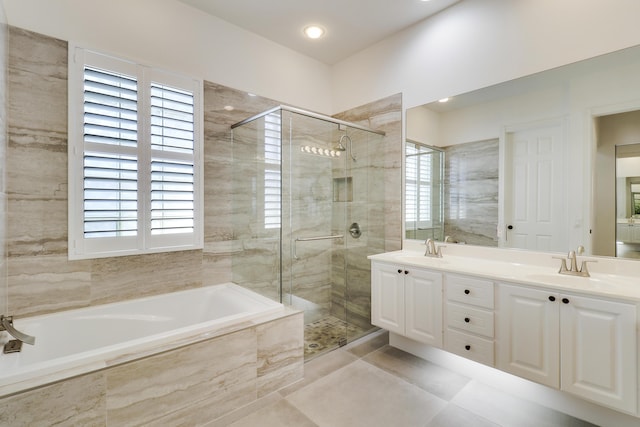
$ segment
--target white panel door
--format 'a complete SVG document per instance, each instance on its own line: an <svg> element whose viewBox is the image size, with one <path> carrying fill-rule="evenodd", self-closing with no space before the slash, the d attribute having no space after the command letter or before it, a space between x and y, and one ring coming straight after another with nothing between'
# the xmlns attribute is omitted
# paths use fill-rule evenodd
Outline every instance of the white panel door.
<svg viewBox="0 0 640 427"><path fill-rule="evenodd" d="M413 268L408 270L408 274L404 276L405 282L406 322L405 333L407 337L426 344L442 347L443 339L443 327L442 274Z"/></svg>
<svg viewBox="0 0 640 427"><path fill-rule="evenodd" d="M554 387L559 387L559 362L559 306L557 294L541 290L509 285L499 284L499 318L497 326L497 338L500 342L497 365L499 369L542 384Z"/></svg>
<svg viewBox="0 0 640 427"><path fill-rule="evenodd" d="M564 251L568 246L566 239L567 234L564 229L567 223L562 201L565 186L563 181L563 156L564 150L563 125L557 124L540 126L506 133L505 143L505 181L504 221L507 228L505 234L504 245L508 247L548 251Z"/></svg>
<svg viewBox="0 0 640 427"><path fill-rule="evenodd" d="M405 313L404 272L406 271L403 267L384 263L373 262L371 274L371 296L372 324L395 333L404 334L405 328L405 323L404 319Z"/></svg>
<svg viewBox="0 0 640 427"><path fill-rule="evenodd" d="M611 407L634 413L636 409L637 360L636 351L636 309L635 305L575 296L562 296L561 318L562 366L561 389Z"/></svg>

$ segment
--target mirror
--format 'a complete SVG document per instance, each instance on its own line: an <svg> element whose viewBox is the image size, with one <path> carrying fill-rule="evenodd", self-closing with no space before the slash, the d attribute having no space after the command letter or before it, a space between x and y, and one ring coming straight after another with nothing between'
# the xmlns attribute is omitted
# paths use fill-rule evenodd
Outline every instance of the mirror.
<svg viewBox="0 0 640 427"><path fill-rule="evenodd" d="M405 239L425 240L429 238L439 241L444 241L444 224L443 220L444 210L443 190L444 176L444 154L442 150L413 141L407 140L405 144Z"/></svg>
<svg viewBox="0 0 640 427"><path fill-rule="evenodd" d="M640 143L635 144L621 145L616 146L616 235L615 244L617 257L640 259Z"/></svg>
<svg viewBox="0 0 640 427"><path fill-rule="evenodd" d="M612 143L611 138L602 132L610 125L622 132L615 123L607 124L610 117L634 113L640 106L640 46L626 49L450 98L447 102L435 102L408 109L406 113L406 135L410 141L443 150L445 161L443 192L444 203L442 236L451 236L453 240L470 244L563 252L583 244L588 254L610 256L617 255L616 170L616 146L640 142L640 132L636 139L626 133ZM414 227L405 209L405 238L423 238L409 231ZM627 192L629 206L633 205L630 180ZM640 177L640 166L633 176ZM640 218L638 232L640 238Z"/></svg>

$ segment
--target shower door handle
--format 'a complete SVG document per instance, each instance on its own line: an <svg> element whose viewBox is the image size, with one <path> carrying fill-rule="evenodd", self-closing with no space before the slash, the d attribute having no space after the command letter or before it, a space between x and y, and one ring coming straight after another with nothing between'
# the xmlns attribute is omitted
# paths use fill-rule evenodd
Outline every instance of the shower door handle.
<svg viewBox="0 0 640 427"><path fill-rule="evenodd" d="M293 258L295 259L299 259L297 255L297 242L312 241L321 240L325 240L342 238L345 236L343 235L331 235L327 236L321 236L315 237L299 238L299 237L294 240L293 249Z"/></svg>

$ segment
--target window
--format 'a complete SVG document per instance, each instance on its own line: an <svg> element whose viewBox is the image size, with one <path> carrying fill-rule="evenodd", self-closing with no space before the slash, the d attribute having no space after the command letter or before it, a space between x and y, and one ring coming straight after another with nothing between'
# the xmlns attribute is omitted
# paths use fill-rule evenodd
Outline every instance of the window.
<svg viewBox="0 0 640 427"><path fill-rule="evenodd" d="M201 82L78 48L70 60L69 96L69 256L73 259L90 258L202 248L201 122Z"/></svg>
<svg viewBox="0 0 640 427"><path fill-rule="evenodd" d="M414 230L430 228L435 224L440 222L440 210L441 198L439 193L441 162L440 158L441 153L429 147L407 141L406 149L405 201L406 199L405 214L406 228Z"/></svg>
<svg viewBox="0 0 640 427"><path fill-rule="evenodd" d="M265 229L279 229L281 226L281 118L279 113L272 113L266 115L264 119L264 146L265 150L264 155L265 168L264 179L264 225Z"/></svg>

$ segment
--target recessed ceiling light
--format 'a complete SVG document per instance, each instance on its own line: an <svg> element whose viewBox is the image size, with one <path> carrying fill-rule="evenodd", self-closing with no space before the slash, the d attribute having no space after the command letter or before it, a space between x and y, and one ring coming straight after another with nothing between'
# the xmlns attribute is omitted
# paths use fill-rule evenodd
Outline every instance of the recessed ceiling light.
<svg viewBox="0 0 640 427"><path fill-rule="evenodd" d="M325 29L321 27L316 25L311 25L304 28L304 33L308 38L313 39L318 39L322 37L325 33Z"/></svg>
<svg viewBox="0 0 640 427"><path fill-rule="evenodd" d="M234 109L234 107L229 105L222 107L225 109L223 110L229 111L233 111Z"/></svg>
<svg viewBox="0 0 640 427"><path fill-rule="evenodd" d="M449 100L448 96L447 98L443 98L439 100L438 101L438 102L443 103L445 103L449 101Z"/></svg>

